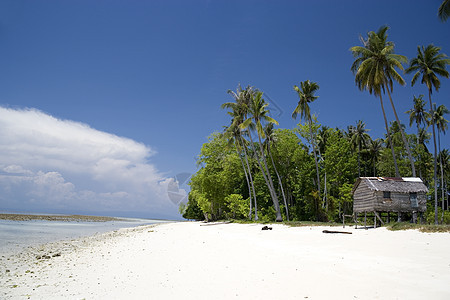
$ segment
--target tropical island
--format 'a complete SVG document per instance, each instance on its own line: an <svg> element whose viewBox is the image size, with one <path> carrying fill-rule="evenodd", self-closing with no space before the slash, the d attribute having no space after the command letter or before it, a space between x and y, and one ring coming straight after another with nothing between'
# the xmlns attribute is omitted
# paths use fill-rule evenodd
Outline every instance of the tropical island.
<svg viewBox="0 0 450 300"><path fill-rule="evenodd" d="M186 219L204 220L237 219L268 222L297 221L341 222L344 216L353 214L352 188L357 179L363 176L382 177L419 177L429 188L427 213L419 219L430 224L450 224L447 188L450 176L449 150L440 148L441 137L448 128L445 116L449 111L444 104L433 103L432 92L438 92L441 84L440 78L449 78L447 67L450 60L436 45L417 46L417 57L410 60L394 52L394 43L388 39L388 26L383 26L377 31L368 32L367 37L361 39L362 45L349 48L355 59L351 69L355 75L356 87L373 95L379 100L386 131L385 138L374 139L362 119L344 129L330 128L321 122L313 112L313 106L318 101L319 83L306 80L292 88L299 98L298 103L292 105L292 118L301 120L297 127L290 129L274 129L278 122L270 116L270 103L264 99L263 92L252 86L238 87L236 91L228 90L232 101L224 103L222 107L230 116L230 124L225 126L223 132L212 133L208 142L202 146L198 159L201 169L191 178L188 204L180 206L180 211ZM417 134L406 134L395 107L394 86L407 84L401 72L413 75L410 84L422 83L427 99L422 95L411 95L411 109L405 112L409 117L409 126L416 126ZM387 120L385 111L390 105L396 120ZM412 220L413 215L404 216L404 220Z"/></svg>

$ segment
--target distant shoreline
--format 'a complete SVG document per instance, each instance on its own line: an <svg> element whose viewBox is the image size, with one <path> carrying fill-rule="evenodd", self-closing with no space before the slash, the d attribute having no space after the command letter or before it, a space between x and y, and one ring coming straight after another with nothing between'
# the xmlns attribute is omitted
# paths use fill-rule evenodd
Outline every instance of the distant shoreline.
<svg viewBox="0 0 450 300"><path fill-rule="evenodd" d="M119 221L123 221L124 219L114 217L98 216L76 215L48 215L26 214L18 214L4 213L0 213L0 219L4 220L19 221L29 221L33 220L48 221L76 222L98 222Z"/></svg>

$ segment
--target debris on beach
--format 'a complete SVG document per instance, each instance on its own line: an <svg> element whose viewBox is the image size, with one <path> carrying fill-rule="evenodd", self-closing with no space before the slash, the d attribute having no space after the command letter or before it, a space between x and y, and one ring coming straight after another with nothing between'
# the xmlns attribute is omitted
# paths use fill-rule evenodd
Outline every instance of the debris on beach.
<svg viewBox="0 0 450 300"><path fill-rule="evenodd" d="M334 233L347 234L352 234L352 232L338 231L323 230L322 232L325 233L329 233L336 234Z"/></svg>

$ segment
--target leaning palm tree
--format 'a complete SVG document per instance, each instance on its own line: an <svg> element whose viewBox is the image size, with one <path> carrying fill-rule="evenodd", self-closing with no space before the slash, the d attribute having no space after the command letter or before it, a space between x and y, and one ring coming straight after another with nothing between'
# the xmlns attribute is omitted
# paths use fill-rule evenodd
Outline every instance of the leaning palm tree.
<svg viewBox="0 0 450 300"><path fill-rule="evenodd" d="M246 165L243 166L246 177L249 182L251 187L251 191L249 191L250 200L249 207L249 217L251 217L252 211L252 194L253 196L254 205L255 213L255 220L258 221L258 213L256 195L251 169L249 163L247 151L247 147L245 138L243 138L240 126L246 117L248 113L248 106L245 100L245 94L249 87L245 90L238 86L237 91L235 92L229 89L228 93L232 96L235 101L222 104L222 109L227 108L231 110L227 113L232 117L232 122L229 128L229 132L234 139L236 143L236 149L239 153L239 149L243 149Z"/></svg>
<svg viewBox="0 0 450 300"><path fill-rule="evenodd" d="M274 123L269 123L265 126L264 131L265 129L266 139L265 144L267 148L267 152L271 160L272 164L273 167L276 174L281 191L285 207L287 221L289 221L289 210L281 178L276 167L272 154L271 149L271 144L273 145L275 144L277 139L276 138L275 132L273 131Z"/></svg>
<svg viewBox="0 0 450 300"><path fill-rule="evenodd" d="M257 90L253 90L246 94L249 100L249 117L240 125L242 129L247 129L251 142L252 147L253 145L253 141L251 132L253 128L256 132L258 137L260 152L260 157L255 149L254 151L257 156L258 163L269 190L274 206L276 214L276 221L281 223L282 218L278 199L268 167L262 144L262 138L266 138L263 127L263 123L273 123L278 125L278 122L269 116L269 112L267 108L268 104L262 97L263 93ZM263 165L262 163L260 158L262 158Z"/></svg>
<svg viewBox="0 0 450 300"><path fill-rule="evenodd" d="M444 0L440 6L438 10L438 15L441 20L442 21L446 21L450 15L450 0Z"/></svg>
<svg viewBox="0 0 450 300"><path fill-rule="evenodd" d="M438 147L439 153L441 153L440 140L440 135L441 131L445 136L446 131L448 128L448 122L445 118L444 116L449 113L449 110L444 106L446 105L441 105L436 109L435 107L434 118L434 122L435 122L438 133ZM443 166L442 157L443 156L439 155L439 161L441 173L441 179L442 201L442 219L443 221L444 201L444 177Z"/></svg>
<svg viewBox="0 0 450 300"><path fill-rule="evenodd" d="M376 33L372 31L368 33L368 37L366 40L362 39L363 46L357 46L350 48L353 54L356 59L352 65L351 69L355 74L355 81L360 90L368 90L370 94L380 97L380 102L385 123L386 130L388 134L388 140L390 140L389 128L384 109L382 94L387 91L389 98L397 123L401 124L398 118L392 98L391 93L393 90L393 82L396 81L402 85L405 84L404 80L396 70L395 68L403 69L402 63L406 63L407 59L405 56L394 54L394 44L387 40L387 31L390 27L383 26ZM407 150L413 175L415 177L415 168L408 142L402 128L401 130L403 142ZM393 147L393 143L389 142L394 161L396 176L400 177Z"/></svg>
<svg viewBox="0 0 450 300"><path fill-rule="evenodd" d="M370 130L365 129L365 123L361 120L359 120L356 127L354 127L354 131L351 140L352 145L358 150L358 177L360 177L361 176L360 171L360 158L361 148L362 146L366 147L367 143L370 139L370 136L366 133Z"/></svg>
<svg viewBox="0 0 450 300"><path fill-rule="evenodd" d="M431 98L433 87L437 92L440 86L440 82L437 75L447 78L449 77L449 73L446 68L450 61L445 54L439 53L441 48L431 44L426 47L422 46L417 48L418 52L417 56L410 61L410 66L406 69L406 73L410 73L415 72L411 82L412 87L417 82L418 78L422 75L421 83L426 84L428 91L431 116L434 116L433 106ZM438 224L437 188L437 153L436 144L435 123L432 117L432 125L434 148L434 170L435 204L435 224Z"/></svg>
<svg viewBox="0 0 450 300"><path fill-rule="evenodd" d="M309 123L310 135L311 142L313 149L314 158L316 167L317 182L318 190L318 194L319 200L321 195L320 181L320 177L316 149L316 140L313 136L312 127L312 121L310 109L309 104L318 98L318 96L314 96L315 92L319 89L319 85L316 83L309 80L300 82L300 88L294 84L294 89L297 93L299 97L298 103L292 114L292 118L295 119L300 112L300 117Z"/></svg>

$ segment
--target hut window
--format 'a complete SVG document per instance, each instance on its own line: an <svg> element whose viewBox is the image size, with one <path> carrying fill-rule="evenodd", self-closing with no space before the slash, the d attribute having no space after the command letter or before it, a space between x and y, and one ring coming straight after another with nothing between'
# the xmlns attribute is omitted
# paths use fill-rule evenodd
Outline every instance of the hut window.
<svg viewBox="0 0 450 300"><path fill-rule="evenodd" d="M383 194L383 198L388 199L392 198L391 197L391 195L390 191L384 191Z"/></svg>
<svg viewBox="0 0 450 300"><path fill-rule="evenodd" d="M411 207L416 208L418 207L417 194L418 193L410 193L410 197Z"/></svg>

